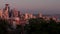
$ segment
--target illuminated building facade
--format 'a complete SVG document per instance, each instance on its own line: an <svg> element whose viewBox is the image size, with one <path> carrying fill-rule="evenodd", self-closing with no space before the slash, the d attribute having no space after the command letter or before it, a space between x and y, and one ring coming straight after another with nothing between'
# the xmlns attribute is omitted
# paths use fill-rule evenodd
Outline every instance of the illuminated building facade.
<svg viewBox="0 0 60 34"><path fill-rule="evenodd" d="M18 17L18 12L14 7L13 12L13 17Z"/></svg>
<svg viewBox="0 0 60 34"><path fill-rule="evenodd" d="M2 18L3 14L3 10L0 9L0 18Z"/></svg>

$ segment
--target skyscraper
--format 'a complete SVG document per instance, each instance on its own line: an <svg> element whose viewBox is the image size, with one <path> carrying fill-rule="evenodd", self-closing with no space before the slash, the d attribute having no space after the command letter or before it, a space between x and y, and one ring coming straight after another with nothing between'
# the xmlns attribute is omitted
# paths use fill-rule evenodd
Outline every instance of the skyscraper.
<svg viewBox="0 0 60 34"><path fill-rule="evenodd" d="M5 4L5 9L6 11L8 7L9 10L9 4Z"/></svg>
<svg viewBox="0 0 60 34"><path fill-rule="evenodd" d="M42 17L42 14L40 13L38 13L38 17Z"/></svg>
<svg viewBox="0 0 60 34"><path fill-rule="evenodd" d="M8 9L8 12L7 10L8 13L9 18L11 15L10 11L10 7L9 4L5 4L4 12L5 11Z"/></svg>
<svg viewBox="0 0 60 34"><path fill-rule="evenodd" d="M25 19L28 19L28 13L25 13Z"/></svg>
<svg viewBox="0 0 60 34"><path fill-rule="evenodd" d="M22 18L21 17L21 15L22 15L20 11L18 11L18 17Z"/></svg>
<svg viewBox="0 0 60 34"><path fill-rule="evenodd" d="M33 18L33 14L29 14L29 16L28 14L29 18Z"/></svg>
<svg viewBox="0 0 60 34"><path fill-rule="evenodd" d="M2 18L3 14L3 10L0 9L0 18Z"/></svg>
<svg viewBox="0 0 60 34"><path fill-rule="evenodd" d="M3 14L4 18L8 18L9 16L9 4L5 4L4 13L3 11L4 16Z"/></svg>
<svg viewBox="0 0 60 34"><path fill-rule="evenodd" d="M13 12L13 17L18 17L18 12L14 7Z"/></svg>
<svg viewBox="0 0 60 34"><path fill-rule="evenodd" d="M9 18L8 9L7 7L7 11L6 9L3 14L4 14L4 18Z"/></svg>

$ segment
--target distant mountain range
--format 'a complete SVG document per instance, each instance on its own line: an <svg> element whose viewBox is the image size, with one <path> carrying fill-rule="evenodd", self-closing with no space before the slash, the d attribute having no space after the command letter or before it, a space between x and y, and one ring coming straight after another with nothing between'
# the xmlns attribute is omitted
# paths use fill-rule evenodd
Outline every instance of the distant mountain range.
<svg viewBox="0 0 60 34"><path fill-rule="evenodd" d="M60 14L48 14L50 15L46 14L43 14L43 16L50 16L48 17L54 16L59 19L60 19ZM32 14L36 16L39 14Z"/></svg>

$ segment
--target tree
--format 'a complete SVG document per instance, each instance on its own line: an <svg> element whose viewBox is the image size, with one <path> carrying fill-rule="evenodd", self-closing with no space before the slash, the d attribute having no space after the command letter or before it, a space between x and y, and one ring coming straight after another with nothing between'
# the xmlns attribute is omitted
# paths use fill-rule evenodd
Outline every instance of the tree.
<svg viewBox="0 0 60 34"><path fill-rule="evenodd" d="M43 28L47 26L46 21L42 18L33 18L29 20L30 30L30 34L33 34L31 33L36 34L41 34L41 31L43 33ZM42 29L42 30L41 30L41 29Z"/></svg>
<svg viewBox="0 0 60 34"><path fill-rule="evenodd" d="M2 34L3 32L3 34L7 33L8 23L8 21L4 19L1 19L0 17L0 34Z"/></svg>

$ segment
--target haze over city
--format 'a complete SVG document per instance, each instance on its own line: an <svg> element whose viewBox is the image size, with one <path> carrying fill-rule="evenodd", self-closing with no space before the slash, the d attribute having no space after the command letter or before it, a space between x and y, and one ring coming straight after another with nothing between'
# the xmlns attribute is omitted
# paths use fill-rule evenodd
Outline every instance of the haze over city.
<svg viewBox="0 0 60 34"><path fill-rule="evenodd" d="M59 14L60 12L60 0L0 0L0 8L2 8L3 9L6 3L10 4L11 9L12 8L16 8L18 10L23 12L28 11L29 13L33 12L34 13L39 13L40 12L44 14Z"/></svg>
<svg viewBox="0 0 60 34"><path fill-rule="evenodd" d="M60 0L0 0L0 34L59 34L60 32Z"/></svg>

